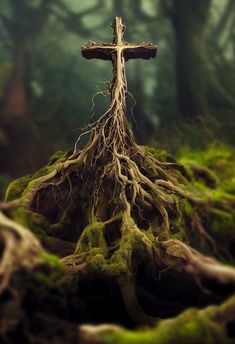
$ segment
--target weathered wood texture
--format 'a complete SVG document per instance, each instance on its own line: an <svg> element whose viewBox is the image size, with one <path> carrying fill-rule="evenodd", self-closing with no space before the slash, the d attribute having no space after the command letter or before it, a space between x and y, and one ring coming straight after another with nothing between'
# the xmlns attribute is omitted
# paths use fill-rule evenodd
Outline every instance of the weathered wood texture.
<svg viewBox="0 0 235 344"><path fill-rule="evenodd" d="M115 61L117 53L120 49L125 60L141 58L146 59L154 58L156 56L157 48L155 44L151 43L131 44L124 41L123 38L125 27L122 23L122 19L120 17L116 17L113 22L112 26L114 29L113 42L109 44L99 43L92 43L81 47L81 51L83 56L87 59L93 59L93 58L106 60L110 60Z"/></svg>

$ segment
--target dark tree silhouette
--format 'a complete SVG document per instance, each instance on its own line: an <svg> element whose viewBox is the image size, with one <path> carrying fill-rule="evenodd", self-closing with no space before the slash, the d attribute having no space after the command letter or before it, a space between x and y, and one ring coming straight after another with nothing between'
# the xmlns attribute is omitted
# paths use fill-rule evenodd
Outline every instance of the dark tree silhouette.
<svg viewBox="0 0 235 344"><path fill-rule="evenodd" d="M172 1L172 6L170 10L170 16L174 30L175 36L176 62L176 70L178 97L179 112L184 119L194 119L199 116L211 115L217 107L225 108L234 106L234 102L232 98L221 85L218 76L212 68L210 62L210 58L208 55L208 22L212 0L200 0L196 1L190 0L180 0L176 2ZM223 25L223 19L220 26Z"/></svg>

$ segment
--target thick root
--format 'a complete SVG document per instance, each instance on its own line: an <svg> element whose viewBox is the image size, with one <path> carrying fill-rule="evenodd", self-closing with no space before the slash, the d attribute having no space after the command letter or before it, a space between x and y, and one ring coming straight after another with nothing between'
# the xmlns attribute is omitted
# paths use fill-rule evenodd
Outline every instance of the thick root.
<svg viewBox="0 0 235 344"><path fill-rule="evenodd" d="M204 255L179 240L170 239L170 240L165 241L158 244L165 249L166 257L162 260L170 266L177 266L182 269L189 273L193 276L198 279L210 279L216 281L221 284L235 285L235 269L231 266L226 265L219 262L215 259L211 257Z"/></svg>

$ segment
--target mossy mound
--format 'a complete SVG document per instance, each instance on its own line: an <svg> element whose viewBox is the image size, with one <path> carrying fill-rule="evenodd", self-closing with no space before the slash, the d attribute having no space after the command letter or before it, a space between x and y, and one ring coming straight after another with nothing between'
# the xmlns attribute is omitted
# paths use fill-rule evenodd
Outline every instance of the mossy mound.
<svg viewBox="0 0 235 344"><path fill-rule="evenodd" d="M228 191L228 179L219 174L217 158L226 160L228 164L224 173L233 177L229 174L232 152L216 153L216 149L199 154L188 152L177 161L165 152L142 146L141 154L136 161L145 180L136 183L142 187L146 197L138 197L131 203L133 194L126 183L125 194L127 201L115 197L115 184L111 176L103 176L102 182L92 169L86 171L86 166L79 168L76 157L69 158L72 152L55 154L46 167L29 177L23 178L10 184L6 196L7 201L19 198L21 206L12 213L12 217L32 230L46 248L62 257L62 261L69 274L69 288L87 299L94 298L94 303L100 305L95 296L95 286L109 285L127 310L129 319L122 324L129 324L133 321L139 324L154 324L156 317L167 317L178 314L189 306L204 306L208 304L221 302L233 289L235 277L233 268L228 267L234 264L234 246L235 240L234 209L235 199L233 193ZM154 195L150 189L156 186L156 207L149 195ZM131 170L123 177L123 182L130 178ZM90 283L94 283L94 288L86 288ZM100 319L91 317L92 322ZM127 318L127 314L122 313L123 318ZM100 184L97 190L97 179ZM98 192L98 198L93 196ZM96 207L94 212L94 198ZM209 288L213 292L208 294Z"/></svg>
<svg viewBox="0 0 235 344"><path fill-rule="evenodd" d="M204 222L207 230L218 244L218 248L223 255L230 254L234 257L235 237L234 227L235 221L234 200L235 190L234 186L235 167L235 151L233 147L229 147L217 142L209 146L207 150L203 151L192 151L188 149L182 149L178 158L179 162L183 164L191 174L191 181L197 188L211 194L215 202L218 206L211 210L209 214L205 212L204 215ZM227 212L220 208L219 203L222 199L228 201Z"/></svg>
<svg viewBox="0 0 235 344"><path fill-rule="evenodd" d="M226 146L220 143L214 143L209 146L207 150L193 151L187 148L181 149L178 159L180 162L186 166L189 166L193 171L193 175L197 177L195 178L200 180L200 170L202 173L201 177L202 183L205 182L205 178L203 178L203 168L210 175L212 180L214 180L214 188L218 187L232 194L235 194L234 184L235 182L234 175L235 177L235 151L233 147Z"/></svg>

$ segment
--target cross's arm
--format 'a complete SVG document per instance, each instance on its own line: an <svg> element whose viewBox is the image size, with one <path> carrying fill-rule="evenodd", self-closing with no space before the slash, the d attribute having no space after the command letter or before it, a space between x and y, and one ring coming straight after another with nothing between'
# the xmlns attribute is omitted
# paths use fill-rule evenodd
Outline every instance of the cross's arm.
<svg viewBox="0 0 235 344"><path fill-rule="evenodd" d="M93 44L82 46L81 51L83 56L87 59L91 59L93 58L107 60L113 60L113 54L119 49L123 50L123 55L125 60L141 58L146 59L153 58L156 56L157 46L151 43L135 44L127 44L123 43L125 44L119 46L110 44Z"/></svg>
<svg viewBox="0 0 235 344"><path fill-rule="evenodd" d="M86 58L87 59L91 59L93 58L107 60L112 60L112 54L115 53L116 49L116 46L111 44L90 44L81 47L82 56Z"/></svg>
<svg viewBox="0 0 235 344"><path fill-rule="evenodd" d="M151 43L133 44L126 43L123 38L125 27L122 22L122 18L118 17L115 17L112 26L114 30L113 37L113 42L109 44L98 44L94 43L87 45L81 47L82 56L88 59L96 58L97 59L110 60L114 61L116 53L121 51L123 56L125 60L141 58L146 59L152 58L156 56L157 46Z"/></svg>
<svg viewBox="0 0 235 344"><path fill-rule="evenodd" d="M157 46L151 43L144 43L142 44L127 44L123 45L123 53L125 61L127 61L130 59L139 59L137 58L147 59L154 58L156 55L157 50Z"/></svg>

